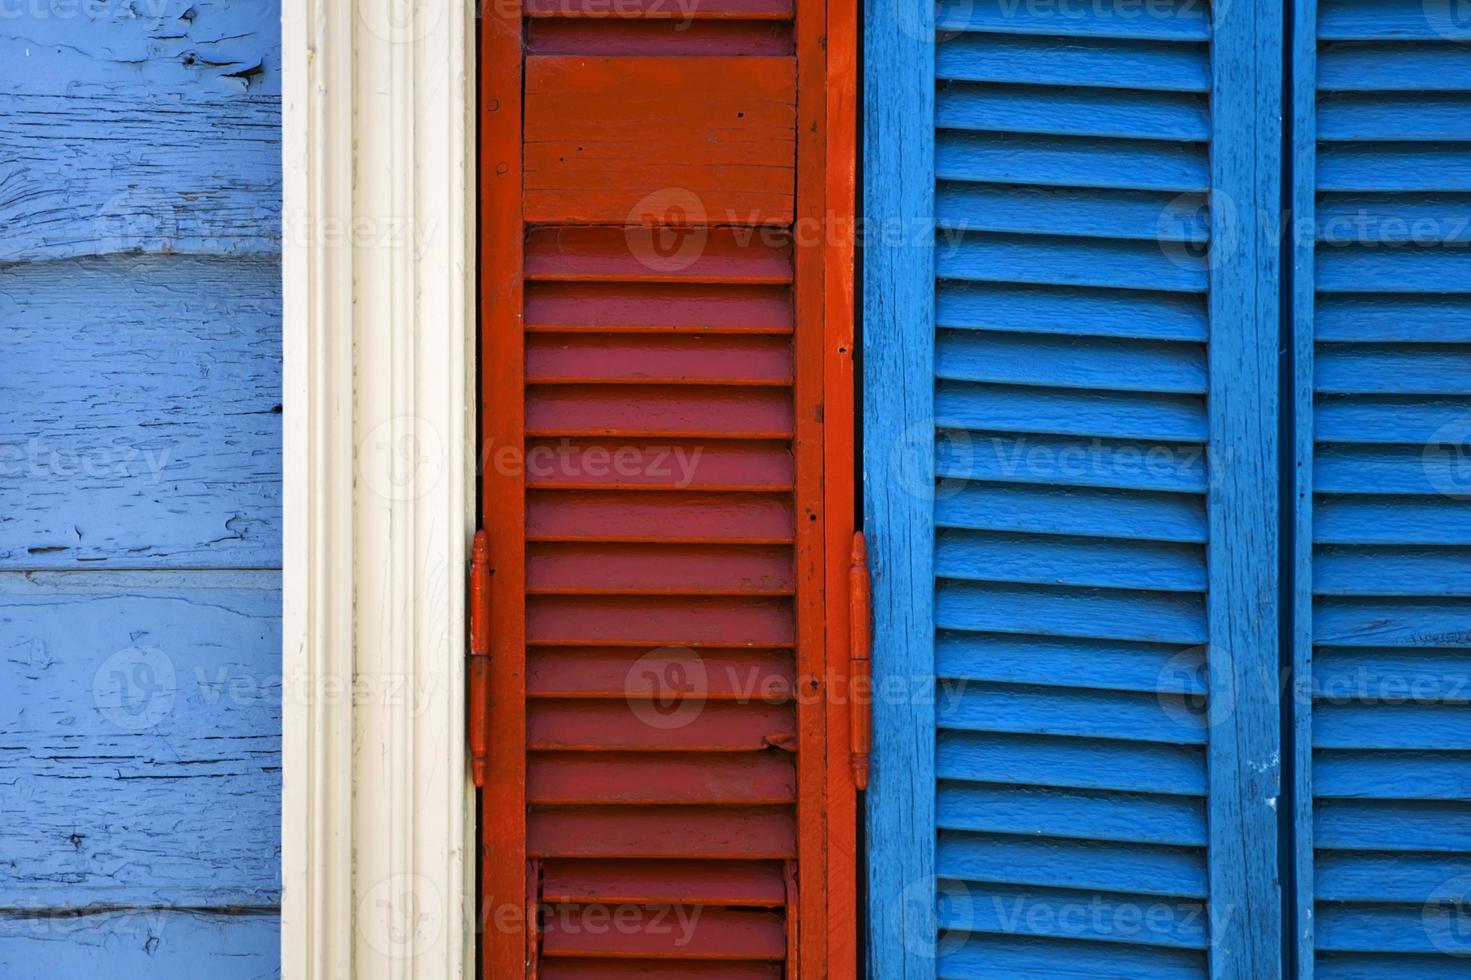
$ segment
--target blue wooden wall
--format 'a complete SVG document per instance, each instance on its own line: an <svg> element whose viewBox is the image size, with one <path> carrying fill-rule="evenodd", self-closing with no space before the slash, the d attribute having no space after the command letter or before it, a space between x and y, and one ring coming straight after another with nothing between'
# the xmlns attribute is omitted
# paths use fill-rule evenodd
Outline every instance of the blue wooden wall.
<svg viewBox="0 0 1471 980"><path fill-rule="evenodd" d="M0 549L0 696L0 977L263 977L279 973L280 627L280 193L279 5L266 0L34 0L5 7L0 40L6 95L0 102Z"/></svg>

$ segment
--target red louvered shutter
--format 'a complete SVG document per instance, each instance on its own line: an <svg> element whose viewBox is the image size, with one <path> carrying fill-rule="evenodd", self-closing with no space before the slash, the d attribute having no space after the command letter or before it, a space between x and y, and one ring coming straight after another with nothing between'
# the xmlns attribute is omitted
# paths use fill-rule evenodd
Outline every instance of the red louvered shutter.
<svg viewBox="0 0 1471 980"><path fill-rule="evenodd" d="M854 975L853 921L834 922L829 908L851 909L854 803L849 767L833 765L847 747L846 660L846 539L851 530L851 449L826 442L824 412L851 413L851 325L831 321L847 294L846 251L829 218L850 208L851 172L828 170L827 7L815 0L581 0L553 2L490 5L482 25L482 461L488 624L471 719L488 719L477 778L482 782L482 945L486 977L692 977L726 980Z"/></svg>

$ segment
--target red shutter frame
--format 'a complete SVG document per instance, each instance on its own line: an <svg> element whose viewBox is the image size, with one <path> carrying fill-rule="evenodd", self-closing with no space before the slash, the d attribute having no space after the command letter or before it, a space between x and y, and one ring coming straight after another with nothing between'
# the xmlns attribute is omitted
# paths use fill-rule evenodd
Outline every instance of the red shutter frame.
<svg viewBox="0 0 1471 980"><path fill-rule="evenodd" d="M856 9L850 0L707 0L675 10L670 0L533 2L486 5L481 27L481 481L490 599L478 606L477 653L489 620L489 664L477 663L470 712L483 757L481 942L485 976L850 977L856 975L856 802L850 746L849 553L853 524L853 231ZM730 700L711 680L700 718L682 729L632 731L633 695L613 696L630 659L676 641L716 667L784 662L795 689L787 707ZM686 945L672 949L645 917L632 927L593 937L562 926L566 909L612 902L701 908ZM639 476L594 478L585 462L627 449L640 458L681 448L699 451L689 486ZM687 263L677 248L693 227L704 245ZM563 452L549 472L534 461Z"/></svg>

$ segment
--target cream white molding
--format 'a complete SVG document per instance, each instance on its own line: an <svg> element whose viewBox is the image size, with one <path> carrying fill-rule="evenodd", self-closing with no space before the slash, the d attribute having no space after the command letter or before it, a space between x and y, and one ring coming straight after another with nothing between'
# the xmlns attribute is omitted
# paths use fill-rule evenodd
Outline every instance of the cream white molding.
<svg viewBox="0 0 1471 980"><path fill-rule="evenodd" d="M472 815L463 748L464 561L473 519L473 115L473 5L465 0L287 0L283 5L284 147L284 376L283 873L282 964L286 980L462 978L473 961Z"/></svg>

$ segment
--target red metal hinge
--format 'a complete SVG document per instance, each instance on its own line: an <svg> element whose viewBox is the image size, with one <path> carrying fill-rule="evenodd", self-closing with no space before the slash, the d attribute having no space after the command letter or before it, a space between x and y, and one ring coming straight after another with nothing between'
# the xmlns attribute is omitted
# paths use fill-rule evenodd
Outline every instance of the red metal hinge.
<svg viewBox="0 0 1471 980"><path fill-rule="evenodd" d="M477 531L473 542L469 592L470 644L468 671L468 734L472 773L475 787L483 787L485 780L485 772L489 756L490 648L491 637L490 622L490 557L487 533L482 529Z"/></svg>
<svg viewBox="0 0 1471 980"><path fill-rule="evenodd" d="M849 690L850 718L850 741L854 786L861 791L867 788L870 766L872 711L871 647L871 587L865 536L861 530L853 535L850 572L850 667Z"/></svg>

